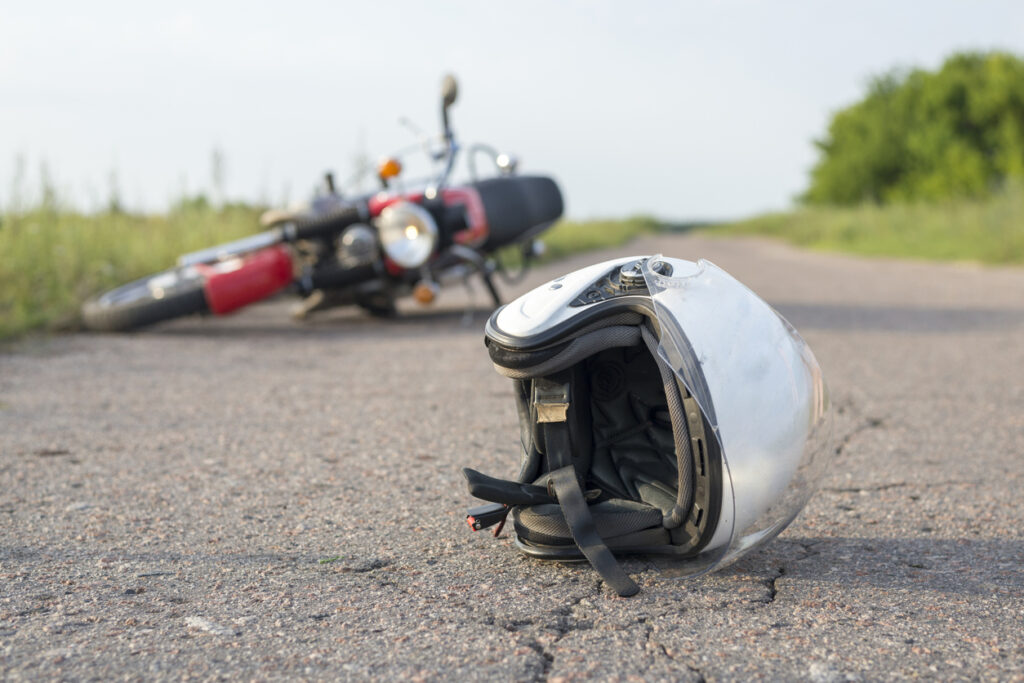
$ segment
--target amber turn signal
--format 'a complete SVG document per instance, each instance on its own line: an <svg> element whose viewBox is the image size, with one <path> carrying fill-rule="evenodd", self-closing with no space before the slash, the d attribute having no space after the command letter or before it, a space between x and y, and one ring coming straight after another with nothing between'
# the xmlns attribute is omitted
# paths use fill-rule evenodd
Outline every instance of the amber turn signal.
<svg viewBox="0 0 1024 683"><path fill-rule="evenodd" d="M401 162L391 156L386 158L382 159L378 165L377 171L380 178L384 179L388 179L396 177L401 173L402 167Z"/></svg>
<svg viewBox="0 0 1024 683"><path fill-rule="evenodd" d="M436 298L438 290L437 284L421 281L414 287L413 294L416 301L422 305L430 305Z"/></svg>

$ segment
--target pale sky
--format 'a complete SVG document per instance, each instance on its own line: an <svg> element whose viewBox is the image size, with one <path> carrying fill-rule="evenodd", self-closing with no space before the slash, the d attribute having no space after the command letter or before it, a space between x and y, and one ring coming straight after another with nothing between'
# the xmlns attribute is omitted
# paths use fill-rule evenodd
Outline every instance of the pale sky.
<svg viewBox="0 0 1024 683"><path fill-rule="evenodd" d="M937 67L953 50L998 48L1024 55L1024 3L956 0L826 2L822 1L628 2L518 0L514 2L196 2L62 2L5 0L0 11L0 209L10 205L18 158L26 160L28 200L38 189L41 164L45 163L62 196L87 210L104 204L113 172L128 207L159 211L183 193L210 189L212 149L220 149L225 160L226 194L232 199L280 201L305 198L327 168L347 178L360 151L374 159L416 141L397 119L404 115L429 132L437 131L439 82L447 71L458 76L461 94L451 116L462 143L483 141L518 155L523 172L548 173L559 179L571 217L620 216L643 212L671 219L727 218L787 207L804 187L816 154L811 140L824 134L830 114L859 98L869 77L897 66Z"/></svg>

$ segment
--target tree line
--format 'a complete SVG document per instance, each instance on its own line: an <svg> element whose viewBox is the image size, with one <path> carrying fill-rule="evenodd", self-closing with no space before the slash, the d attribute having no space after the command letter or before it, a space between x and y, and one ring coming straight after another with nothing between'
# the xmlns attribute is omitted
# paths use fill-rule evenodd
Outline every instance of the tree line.
<svg viewBox="0 0 1024 683"><path fill-rule="evenodd" d="M824 138L815 142L820 152L808 189L800 199L807 204L851 205L866 202L931 201L955 197L983 197L1024 176L1024 60L1006 52L972 52L953 55L934 73L922 69L896 70L871 79L864 99L834 114Z"/></svg>

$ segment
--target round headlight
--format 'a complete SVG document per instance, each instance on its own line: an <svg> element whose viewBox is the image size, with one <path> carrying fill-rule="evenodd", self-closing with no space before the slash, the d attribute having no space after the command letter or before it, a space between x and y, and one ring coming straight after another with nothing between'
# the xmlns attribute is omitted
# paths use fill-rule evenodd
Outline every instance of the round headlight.
<svg viewBox="0 0 1024 683"><path fill-rule="evenodd" d="M424 208L409 202L401 201L384 208L376 222L380 237L381 244L387 256L395 263L404 268L415 268L425 263L433 251L438 239L438 228L432 216Z"/></svg>

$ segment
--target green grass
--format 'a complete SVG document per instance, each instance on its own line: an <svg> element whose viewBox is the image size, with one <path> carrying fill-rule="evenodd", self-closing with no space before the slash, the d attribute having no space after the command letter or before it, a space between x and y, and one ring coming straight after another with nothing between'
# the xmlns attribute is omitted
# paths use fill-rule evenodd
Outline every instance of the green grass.
<svg viewBox="0 0 1024 683"><path fill-rule="evenodd" d="M78 326L80 305L89 297L132 280L172 267L180 254L212 246L259 230L257 207L237 206L218 211L201 202L182 202L177 209L163 216L105 213L90 215L40 208L25 213L3 215L0 224L0 339L15 337L34 330L73 329ZM636 236L660 229L657 220L640 217L617 221L562 221L543 236L547 249L544 260L553 260L574 252L618 245Z"/></svg>
<svg viewBox="0 0 1024 683"><path fill-rule="evenodd" d="M939 203L900 204L883 206L867 205L849 208L837 207L807 207L784 213L769 214L730 224L715 226L713 234L757 234L781 238L798 245L821 250L842 251L875 256L888 256L938 260L971 261L995 264L1024 264L1024 186L1016 184L987 199L973 200L950 200Z"/></svg>
<svg viewBox="0 0 1024 683"><path fill-rule="evenodd" d="M218 211L201 202L184 202L166 215L138 215L113 212L89 215L46 208L0 216L0 339L15 337L33 330L75 328L81 303L90 296L173 265L178 255L257 232L259 208L235 205ZM1024 265L1024 186L1013 186L986 200L957 200L938 204L868 205L851 208L807 207L784 213L770 214L712 228L713 235L756 234L778 237L809 248L875 255ZM543 261L552 261L574 253L620 245L638 236L671 228L652 218L643 216L619 220L561 221L541 237L547 247ZM517 256L511 248L502 255L503 262L513 266Z"/></svg>
<svg viewBox="0 0 1024 683"><path fill-rule="evenodd" d="M230 207L218 212L201 203L185 203L165 216L147 216L118 213L88 215L45 208L0 216L0 339L16 336L35 329L66 329L77 325L79 307L86 298L110 288L173 266L178 255L249 234L259 229L257 208Z"/></svg>
<svg viewBox="0 0 1024 683"><path fill-rule="evenodd" d="M621 245L638 236L653 233L662 229L662 224L654 218L645 216L637 216L620 220L599 220L579 221L563 220L541 236L546 248L544 260L556 260L571 254Z"/></svg>
<svg viewBox="0 0 1024 683"><path fill-rule="evenodd" d="M551 262L572 254L617 246L621 245L641 235L654 233L667 229L666 225L654 218L646 216L636 216L624 219L588 220L584 221L562 220L538 237L544 245L544 254L538 259L542 262ZM522 261L518 246L511 246L499 252L498 257L502 264L510 268L517 268Z"/></svg>

